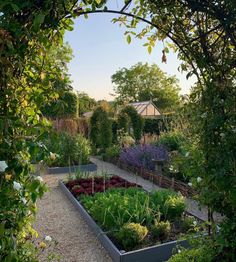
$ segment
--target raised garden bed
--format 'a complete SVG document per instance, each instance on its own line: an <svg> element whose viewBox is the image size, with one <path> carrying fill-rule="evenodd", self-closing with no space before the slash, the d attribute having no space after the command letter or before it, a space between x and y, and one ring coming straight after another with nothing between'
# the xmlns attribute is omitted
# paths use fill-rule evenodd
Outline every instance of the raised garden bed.
<svg viewBox="0 0 236 262"><path fill-rule="evenodd" d="M167 188L175 190L176 192L180 192L185 196L191 196L196 195L196 191L191 187L183 182L180 181L174 178L172 178L162 175L157 174L156 172L152 172L143 168L139 168L134 166L129 165L122 161L118 158L107 158L104 160L115 165L122 169L136 174L146 179L163 188Z"/></svg>
<svg viewBox="0 0 236 262"><path fill-rule="evenodd" d="M83 194L90 195L100 192L103 192L109 189L114 188L120 188L124 187L125 188L136 187L140 187L140 186L134 183L129 182L118 176L102 177L101 175L100 177L96 177L75 179L66 183L67 188L68 188L75 197L77 197Z"/></svg>
<svg viewBox="0 0 236 262"><path fill-rule="evenodd" d="M82 172L90 172L97 171L97 165L93 163L88 163L90 164L79 165L68 167L70 166L58 167L48 167L48 174L59 174L72 173L76 173L78 170Z"/></svg>
<svg viewBox="0 0 236 262"><path fill-rule="evenodd" d="M172 255L174 250L177 246L181 246L188 247L188 242L185 240L175 241L171 241L166 243L153 245L153 246L144 247L134 251L126 251L118 244L114 241L113 237L109 238L107 234L98 225L90 215L85 209L79 200L76 199L70 191L73 187L71 183L66 185L69 186L69 190L66 186L62 181L59 181L59 185L63 191L74 205L76 208L93 231L104 247L108 252L114 261L125 262L140 262L145 261L154 262L165 261L169 259ZM88 191L87 195L91 195L93 193ZM103 194L102 192L97 194ZM79 194L73 194L77 196ZM83 196L82 199L83 202Z"/></svg>

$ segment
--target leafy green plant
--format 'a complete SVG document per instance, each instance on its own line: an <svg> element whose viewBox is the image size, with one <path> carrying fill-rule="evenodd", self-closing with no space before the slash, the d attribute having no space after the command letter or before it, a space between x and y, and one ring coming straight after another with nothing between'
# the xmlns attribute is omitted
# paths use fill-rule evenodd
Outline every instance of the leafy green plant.
<svg viewBox="0 0 236 262"><path fill-rule="evenodd" d="M151 228L152 236L156 239L163 240L167 239L169 235L171 230L171 226L169 221L155 221L153 226Z"/></svg>
<svg viewBox="0 0 236 262"><path fill-rule="evenodd" d="M175 151L179 150L181 146L184 141L185 140L183 135L177 131L169 131L171 132L163 133L161 134L159 140L156 142L159 146L160 144L165 146L171 151Z"/></svg>
<svg viewBox="0 0 236 262"><path fill-rule="evenodd" d="M184 233L185 232L194 232L196 228L197 223L195 218L193 217L191 217L187 216L189 217L184 217L181 222L181 227Z"/></svg>
<svg viewBox="0 0 236 262"><path fill-rule="evenodd" d="M214 252L208 248L202 247L197 247L199 248L194 248L189 250L185 249L179 249L178 254L175 255L171 257L168 261L169 262L210 262L214 261Z"/></svg>
<svg viewBox="0 0 236 262"><path fill-rule="evenodd" d="M163 208L163 213L166 219L175 220L173 219L180 218L184 211L186 207L186 205L183 197L181 196L170 196L165 202Z"/></svg>
<svg viewBox="0 0 236 262"><path fill-rule="evenodd" d="M143 226L138 223L129 223L122 226L122 227L116 235L117 239L121 242L124 248L128 249L134 247L140 243L144 240L148 233L148 231L147 227Z"/></svg>
<svg viewBox="0 0 236 262"><path fill-rule="evenodd" d="M109 157L107 158L111 157L109 158L118 157L120 153L120 151L121 149L119 145L113 145L111 146L107 148L106 147L105 153L105 157Z"/></svg>
<svg viewBox="0 0 236 262"><path fill-rule="evenodd" d="M48 162L49 165L58 166L70 166L80 164L86 164L89 162L89 158L91 150L90 144L88 140L82 136L78 134L79 135L72 135L68 133L64 132L65 133L50 133L47 138L43 141L48 150L49 151L57 154L56 160Z"/></svg>

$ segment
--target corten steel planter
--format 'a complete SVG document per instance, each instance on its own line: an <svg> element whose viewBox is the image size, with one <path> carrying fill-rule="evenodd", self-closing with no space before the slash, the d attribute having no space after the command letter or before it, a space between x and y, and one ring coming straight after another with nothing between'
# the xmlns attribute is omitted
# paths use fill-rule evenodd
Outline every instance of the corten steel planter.
<svg viewBox="0 0 236 262"><path fill-rule="evenodd" d="M62 190L67 196L71 202L72 202L83 218L99 240L103 246L107 251L114 262L160 262L167 261L174 253L176 247L179 246L185 247L189 247L187 240L175 241L168 242L163 244L153 246L137 250L125 252L124 250L119 250L108 237L104 231L100 228L80 203L72 194L67 188L62 181L59 181L59 185Z"/></svg>
<svg viewBox="0 0 236 262"><path fill-rule="evenodd" d="M88 172L97 171L97 165L93 163L88 163L90 164L83 165L79 165L68 167L70 166L62 167L48 167L48 174L60 174L71 173L75 173L79 170L83 172Z"/></svg>

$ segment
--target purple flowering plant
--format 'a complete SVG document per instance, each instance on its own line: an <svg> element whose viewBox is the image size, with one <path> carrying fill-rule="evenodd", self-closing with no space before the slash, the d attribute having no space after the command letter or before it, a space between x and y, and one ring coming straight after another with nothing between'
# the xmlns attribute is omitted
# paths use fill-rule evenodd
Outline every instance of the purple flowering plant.
<svg viewBox="0 0 236 262"><path fill-rule="evenodd" d="M120 159L121 161L133 166L147 169L152 171L155 169L155 165L152 160L165 160L165 162L168 158L168 151L166 147L162 145L158 146L150 145L151 144L146 144L144 145L135 145L135 146L123 149L120 154Z"/></svg>

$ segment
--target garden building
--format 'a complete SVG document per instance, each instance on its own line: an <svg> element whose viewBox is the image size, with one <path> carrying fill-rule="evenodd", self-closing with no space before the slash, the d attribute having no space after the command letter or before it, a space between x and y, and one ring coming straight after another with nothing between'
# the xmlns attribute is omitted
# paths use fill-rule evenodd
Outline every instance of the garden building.
<svg viewBox="0 0 236 262"><path fill-rule="evenodd" d="M139 102L129 103L129 105L133 106L142 117L147 118L157 118L157 117L162 115L160 111L152 101L151 100L149 101Z"/></svg>

